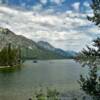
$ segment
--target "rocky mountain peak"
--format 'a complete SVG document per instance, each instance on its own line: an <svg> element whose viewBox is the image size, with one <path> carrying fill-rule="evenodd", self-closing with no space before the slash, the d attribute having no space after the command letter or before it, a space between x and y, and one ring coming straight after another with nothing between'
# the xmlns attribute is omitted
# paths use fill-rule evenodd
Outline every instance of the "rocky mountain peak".
<svg viewBox="0 0 100 100"><path fill-rule="evenodd" d="M55 51L55 48L49 43L45 41L39 41L38 44L40 46L51 51Z"/></svg>
<svg viewBox="0 0 100 100"><path fill-rule="evenodd" d="M8 28L4 28L0 27L0 33L4 34L8 35L6 34L12 33Z"/></svg>

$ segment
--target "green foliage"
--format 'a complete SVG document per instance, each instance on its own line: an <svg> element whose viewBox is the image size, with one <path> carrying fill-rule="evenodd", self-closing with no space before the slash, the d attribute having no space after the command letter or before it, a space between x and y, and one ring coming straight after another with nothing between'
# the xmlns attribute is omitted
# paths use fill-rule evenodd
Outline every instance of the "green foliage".
<svg viewBox="0 0 100 100"><path fill-rule="evenodd" d="M95 40L94 41L94 46L97 47L97 55L99 55L100 56L99 52L100 54L100 38L99 37Z"/></svg>
<svg viewBox="0 0 100 100"><path fill-rule="evenodd" d="M19 52L19 49L17 48L12 48L11 44L8 44L7 46L3 48L0 52L0 66L14 66L18 64L20 64L20 60L21 60Z"/></svg>
<svg viewBox="0 0 100 100"><path fill-rule="evenodd" d="M59 100L59 91L58 93L56 89L54 90L47 89L47 97L48 99L46 100Z"/></svg>
<svg viewBox="0 0 100 100"><path fill-rule="evenodd" d="M83 65L83 66L88 65L90 70L89 69L89 73L87 77L83 77L83 75L80 75L80 78L79 83L81 87L82 90L87 94L93 97L94 100L100 100L100 76L96 73L98 73L97 66L98 65L100 65L100 38L98 38L94 40L93 43L94 48L89 48L91 47L87 46L87 49L83 49L79 54L76 59L77 60ZM89 18L87 19L93 22L98 26L100 26L100 0L92 0L91 8L93 9L93 17L88 16L87 18Z"/></svg>
<svg viewBox="0 0 100 100"><path fill-rule="evenodd" d="M55 53L48 50L43 49L39 48L30 49L26 48L21 48L22 53L21 51L22 55L21 53L23 59L36 59L34 58L39 59L63 59L65 58Z"/></svg>
<svg viewBox="0 0 100 100"><path fill-rule="evenodd" d="M3 48L0 53L0 65L4 65L2 64L8 65L8 56L7 49L5 48Z"/></svg>
<svg viewBox="0 0 100 100"><path fill-rule="evenodd" d="M79 54L78 56L78 60L82 65L83 66L88 65L90 70L89 69L89 73L88 76L84 77L82 76L84 75L80 75L80 80L78 81L80 85L82 90L87 94L93 97L94 100L100 100L100 76L96 73L98 73L97 67L98 67L99 64L100 66L100 38L97 38L97 39L93 41L93 46L97 48L91 48L88 46L87 45L87 49L83 49Z"/></svg>
<svg viewBox="0 0 100 100"><path fill-rule="evenodd" d="M100 64L99 61L100 63L100 38L96 38L98 39L93 40L93 46L95 47L92 48L88 46L87 47L87 48L82 50L78 55L76 58L76 61L80 62L82 65L83 66L88 65L89 66L93 65Z"/></svg>
<svg viewBox="0 0 100 100"><path fill-rule="evenodd" d="M84 78L81 74L80 76L80 80L78 81L80 85L82 90L87 94L93 97L94 99L95 100L100 100L100 76L97 75L97 67L90 67L89 76L88 76Z"/></svg>
<svg viewBox="0 0 100 100"><path fill-rule="evenodd" d="M92 17L88 16L87 18L89 18L87 19L93 22L97 25L100 26L100 0L92 0L91 9L92 7L94 16Z"/></svg>
<svg viewBox="0 0 100 100"><path fill-rule="evenodd" d="M41 90L39 94L38 92L36 95L37 100L46 100L46 96L45 95Z"/></svg>
<svg viewBox="0 0 100 100"><path fill-rule="evenodd" d="M60 100L59 95L60 95L59 92L56 91L56 88L55 90L47 89L46 93L44 93L41 89L38 93L37 92L35 96L36 100ZM34 99L35 98L31 99L34 100Z"/></svg>

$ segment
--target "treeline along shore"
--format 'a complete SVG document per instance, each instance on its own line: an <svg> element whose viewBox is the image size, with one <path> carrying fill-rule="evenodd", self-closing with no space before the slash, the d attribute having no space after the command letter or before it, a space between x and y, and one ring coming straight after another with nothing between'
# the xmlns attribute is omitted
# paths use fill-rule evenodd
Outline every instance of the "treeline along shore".
<svg viewBox="0 0 100 100"><path fill-rule="evenodd" d="M11 45L13 44L9 43L7 45L0 50L0 68L6 68L4 67L10 68L8 67L13 67L21 65L22 62L21 57L21 51L20 47L16 47L16 48Z"/></svg>

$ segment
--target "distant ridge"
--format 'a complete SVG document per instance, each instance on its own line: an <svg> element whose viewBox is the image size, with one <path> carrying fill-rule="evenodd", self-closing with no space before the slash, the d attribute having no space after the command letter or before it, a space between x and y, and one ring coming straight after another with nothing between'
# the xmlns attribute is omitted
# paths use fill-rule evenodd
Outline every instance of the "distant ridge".
<svg viewBox="0 0 100 100"><path fill-rule="evenodd" d="M64 57L65 58L73 58L78 54L74 51L65 51L59 48L56 48L54 47L49 43L45 41L39 41L38 44L40 47L53 52L59 55Z"/></svg>

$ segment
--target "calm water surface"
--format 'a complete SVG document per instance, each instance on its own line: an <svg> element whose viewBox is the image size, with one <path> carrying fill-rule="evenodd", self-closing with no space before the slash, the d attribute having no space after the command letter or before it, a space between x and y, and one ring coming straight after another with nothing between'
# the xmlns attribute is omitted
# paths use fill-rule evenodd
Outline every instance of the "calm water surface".
<svg viewBox="0 0 100 100"><path fill-rule="evenodd" d="M26 61L21 69L17 71L13 72L0 73L0 100L28 100L29 97L32 96L33 93L40 88L47 88L45 87L55 88L61 91L70 91L79 89L79 87L77 83L77 81L79 78L80 73L82 73L82 69L80 65L72 60L44 60L42 61L38 61L38 63L33 63L33 61Z"/></svg>

